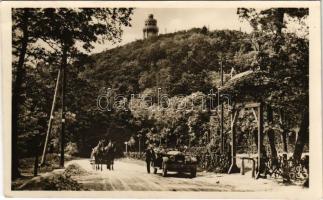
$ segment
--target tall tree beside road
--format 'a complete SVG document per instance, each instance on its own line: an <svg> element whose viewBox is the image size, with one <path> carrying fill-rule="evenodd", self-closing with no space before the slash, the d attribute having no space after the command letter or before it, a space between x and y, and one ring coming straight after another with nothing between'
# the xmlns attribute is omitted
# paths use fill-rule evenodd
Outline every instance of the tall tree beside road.
<svg viewBox="0 0 323 200"><path fill-rule="evenodd" d="M36 59L44 61L46 56L42 54L48 49L51 49L47 52L52 56L61 57L60 66L63 75L62 79L64 84L66 77L65 69L70 62L84 55L84 51L88 53L93 49L93 43L108 41L113 42L121 41L122 29L125 26L130 26L131 16L133 12L133 8L82 8L78 9L66 8L57 8L35 9L13 9L13 54L18 56L17 61L13 63L15 76L13 84L12 121L12 179L19 177L17 142L18 137L19 107L23 102L21 95L25 72L24 66L26 62L26 53L31 50L35 50L33 53ZM44 44L41 48L33 49L32 44L36 44L38 41ZM63 93L66 85L61 83ZM63 98L61 98L62 107L65 108ZM63 113L63 120L64 122L64 111ZM61 129L64 133L64 128Z"/></svg>
<svg viewBox="0 0 323 200"><path fill-rule="evenodd" d="M308 37L308 27L302 26L302 33L288 33L285 29L290 22L293 26L297 25L290 19L298 19L298 21L306 20L310 10L303 8L274 8L262 10L240 8L236 11L240 18L247 20L254 29L253 45L257 52L257 63L261 69L269 72L270 76L275 82L276 87L272 90L268 90L265 102L280 112L284 109L288 113L299 113L294 116L289 116L289 121L298 121L299 130L293 156L296 161L300 160L305 145L308 141L308 129L309 123L308 114L309 104L308 97L309 83L308 74L309 62ZM286 134L286 130L283 130L283 134ZM287 126L281 126L285 129ZM269 116L273 116L269 112ZM270 107L269 111L273 110Z"/></svg>
<svg viewBox="0 0 323 200"><path fill-rule="evenodd" d="M36 41L35 37L36 33L36 29L33 28L38 25L36 13L39 9L31 9L28 8L24 9L13 9L12 20L13 24L12 29L13 38L12 42L13 50L13 78L12 101L12 160L12 171L11 175L13 179L20 177L20 174L18 166L18 156L17 147L19 119L20 107L24 100L22 96L23 85L23 81L26 75L25 65L27 54L32 52L28 48L29 44Z"/></svg>

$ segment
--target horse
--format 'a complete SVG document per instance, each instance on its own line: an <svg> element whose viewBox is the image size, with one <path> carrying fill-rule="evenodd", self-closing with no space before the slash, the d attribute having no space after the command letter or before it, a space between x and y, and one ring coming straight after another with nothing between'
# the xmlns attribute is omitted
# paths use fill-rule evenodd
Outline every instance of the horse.
<svg viewBox="0 0 323 200"><path fill-rule="evenodd" d="M112 170L114 170L114 163L116 148L115 149L115 144L110 140L108 144L106 146L105 144L106 142L102 140L100 140L97 146L96 146L92 149L91 156L91 164L93 159L94 160L94 164L93 168L97 169L95 170L102 170L103 163L107 165L107 169Z"/></svg>
<svg viewBox="0 0 323 200"><path fill-rule="evenodd" d="M111 170L115 169L113 168L115 153L115 149L114 144L110 141L107 146L106 145L104 149L105 155L106 156L104 156L106 160L104 161L106 161L107 169Z"/></svg>
<svg viewBox="0 0 323 200"><path fill-rule="evenodd" d="M97 170L101 169L102 172L103 159L104 157L104 148L102 140L101 142L100 140L97 146L93 148L92 153L92 154L94 158L95 164L95 169Z"/></svg>
<svg viewBox="0 0 323 200"><path fill-rule="evenodd" d="M90 159L90 164L92 165L92 169L96 168L95 167L95 156L94 156L96 149L94 148L93 147L91 152Z"/></svg>

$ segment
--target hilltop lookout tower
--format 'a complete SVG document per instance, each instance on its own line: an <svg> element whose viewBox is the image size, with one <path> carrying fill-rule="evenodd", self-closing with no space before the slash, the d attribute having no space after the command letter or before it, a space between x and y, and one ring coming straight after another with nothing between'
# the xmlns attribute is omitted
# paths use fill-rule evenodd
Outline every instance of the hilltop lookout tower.
<svg viewBox="0 0 323 200"><path fill-rule="evenodd" d="M159 31L157 24L157 20L155 19L154 18L153 14L151 14L147 17L149 18L145 20L145 27L143 29L143 35L144 39L156 36L158 35L158 31Z"/></svg>

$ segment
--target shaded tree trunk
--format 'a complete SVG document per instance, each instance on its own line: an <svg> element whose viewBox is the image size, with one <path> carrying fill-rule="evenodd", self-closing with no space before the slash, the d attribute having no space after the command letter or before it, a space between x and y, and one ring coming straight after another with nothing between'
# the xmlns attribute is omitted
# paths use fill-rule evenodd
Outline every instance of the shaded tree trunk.
<svg viewBox="0 0 323 200"><path fill-rule="evenodd" d="M288 152L287 139L287 132L285 122L286 124L286 122L283 110L280 110L280 124L282 131L281 135L283 146L283 151L287 153Z"/></svg>
<svg viewBox="0 0 323 200"><path fill-rule="evenodd" d="M61 36L61 41L60 41L62 49L62 58L60 68L62 75L61 90L62 88L61 95L61 106L62 110L61 117L62 121L61 122L60 143L60 167L64 169L64 157L65 137L65 122L66 124L65 116L66 108L65 104L66 82L66 71L68 55L69 50L73 43L72 34L71 30L65 29L64 29Z"/></svg>
<svg viewBox="0 0 323 200"><path fill-rule="evenodd" d="M308 143L309 139L309 113L308 109L305 109L302 114L300 128L295 146L293 157L295 161L299 161L301 158L305 144Z"/></svg>
<svg viewBox="0 0 323 200"><path fill-rule="evenodd" d="M277 160L277 151L275 145L275 133L273 129L271 127L269 130L268 128L267 134L269 141L271 152L271 154L272 158L271 158L273 162Z"/></svg>
<svg viewBox="0 0 323 200"><path fill-rule="evenodd" d="M279 37L282 33L282 29L284 26L284 20L285 8L277 8L276 11L275 15L275 19L274 23L277 35L279 35Z"/></svg>
<svg viewBox="0 0 323 200"><path fill-rule="evenodd" d="M268 122L272 123L273 121L273 111L271 106L269 105L267 105L267 118Z"/></svg>
<svg viewBox="0 0 323 200"><path fill-rule="evenodd" d="M271 152L272 160L273 162L277 161L277 152L275 144L275 131L270 126L267 132L267 138L268 136ZM273 111L271 106L269 105L267 105L267 116L268 124L271 126L272 126L273 122Z"/></svg>
<svg viewBox="0 0 323 200"><path fill-rule="evenodd" d="M11 142L12 148L12 158L11 162L12 166L11 173L11 178L14 179L19 178L21 175L19 170L18 149L17 143L18 139L18 123L20 111L20 108L19 108L23 101L21 97L22 91L22 86L23 80L25 76L26 71L25 73L24 65L26 54L28 43L28 25L29 13L28 9L25 9L24 11L22 23L22 35L20 52L18 62L16 66L16 76L14 84L13 82L12 101L12 144Z"/></svg>
<svg viewBox="0 0 323 200"><path fill-rule="evenodd" d="M39 135L35 135L33 139L34 153L35 158L34 163L34 176L37 176L38 172L39 161L38 156L39 158L40 141Z"/></svg>
<svg viewBox="0 0 323 200"><path fill-rule="evenodd" d="M285 129L284 128L282 134L281 132L282 136L281 134L283 145L283 151L286 153L288 153L287 136L287 130Z"/></svg>

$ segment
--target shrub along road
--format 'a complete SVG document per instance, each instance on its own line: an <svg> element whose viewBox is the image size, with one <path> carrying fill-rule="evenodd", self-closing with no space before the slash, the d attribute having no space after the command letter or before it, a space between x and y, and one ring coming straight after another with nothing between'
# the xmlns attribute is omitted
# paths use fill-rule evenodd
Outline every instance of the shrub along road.
<svg viewBox="0 0 323 200"><path fill-rule="evenodd" d="M245 176L238 174L219 174L204 172L198 172L196 178L189 178L189 174L181 174L169 172L168 177L162 177L160 169L157 174L147 174L146 169L145 162L131 159L120 159L115 161L114 170L110 171L103 165L103 171L96 171L90 164L89 159L81 159L68 162L67 165L74 163L79 165L88 172L84 175L72 177L73 179L82 184L85 189L99 191L108 191L112 190L117 191L282 191L300 189L300 186L294 185L285 186L276 180L270 179L252 179L250 174L248 172Z"/></svg>

